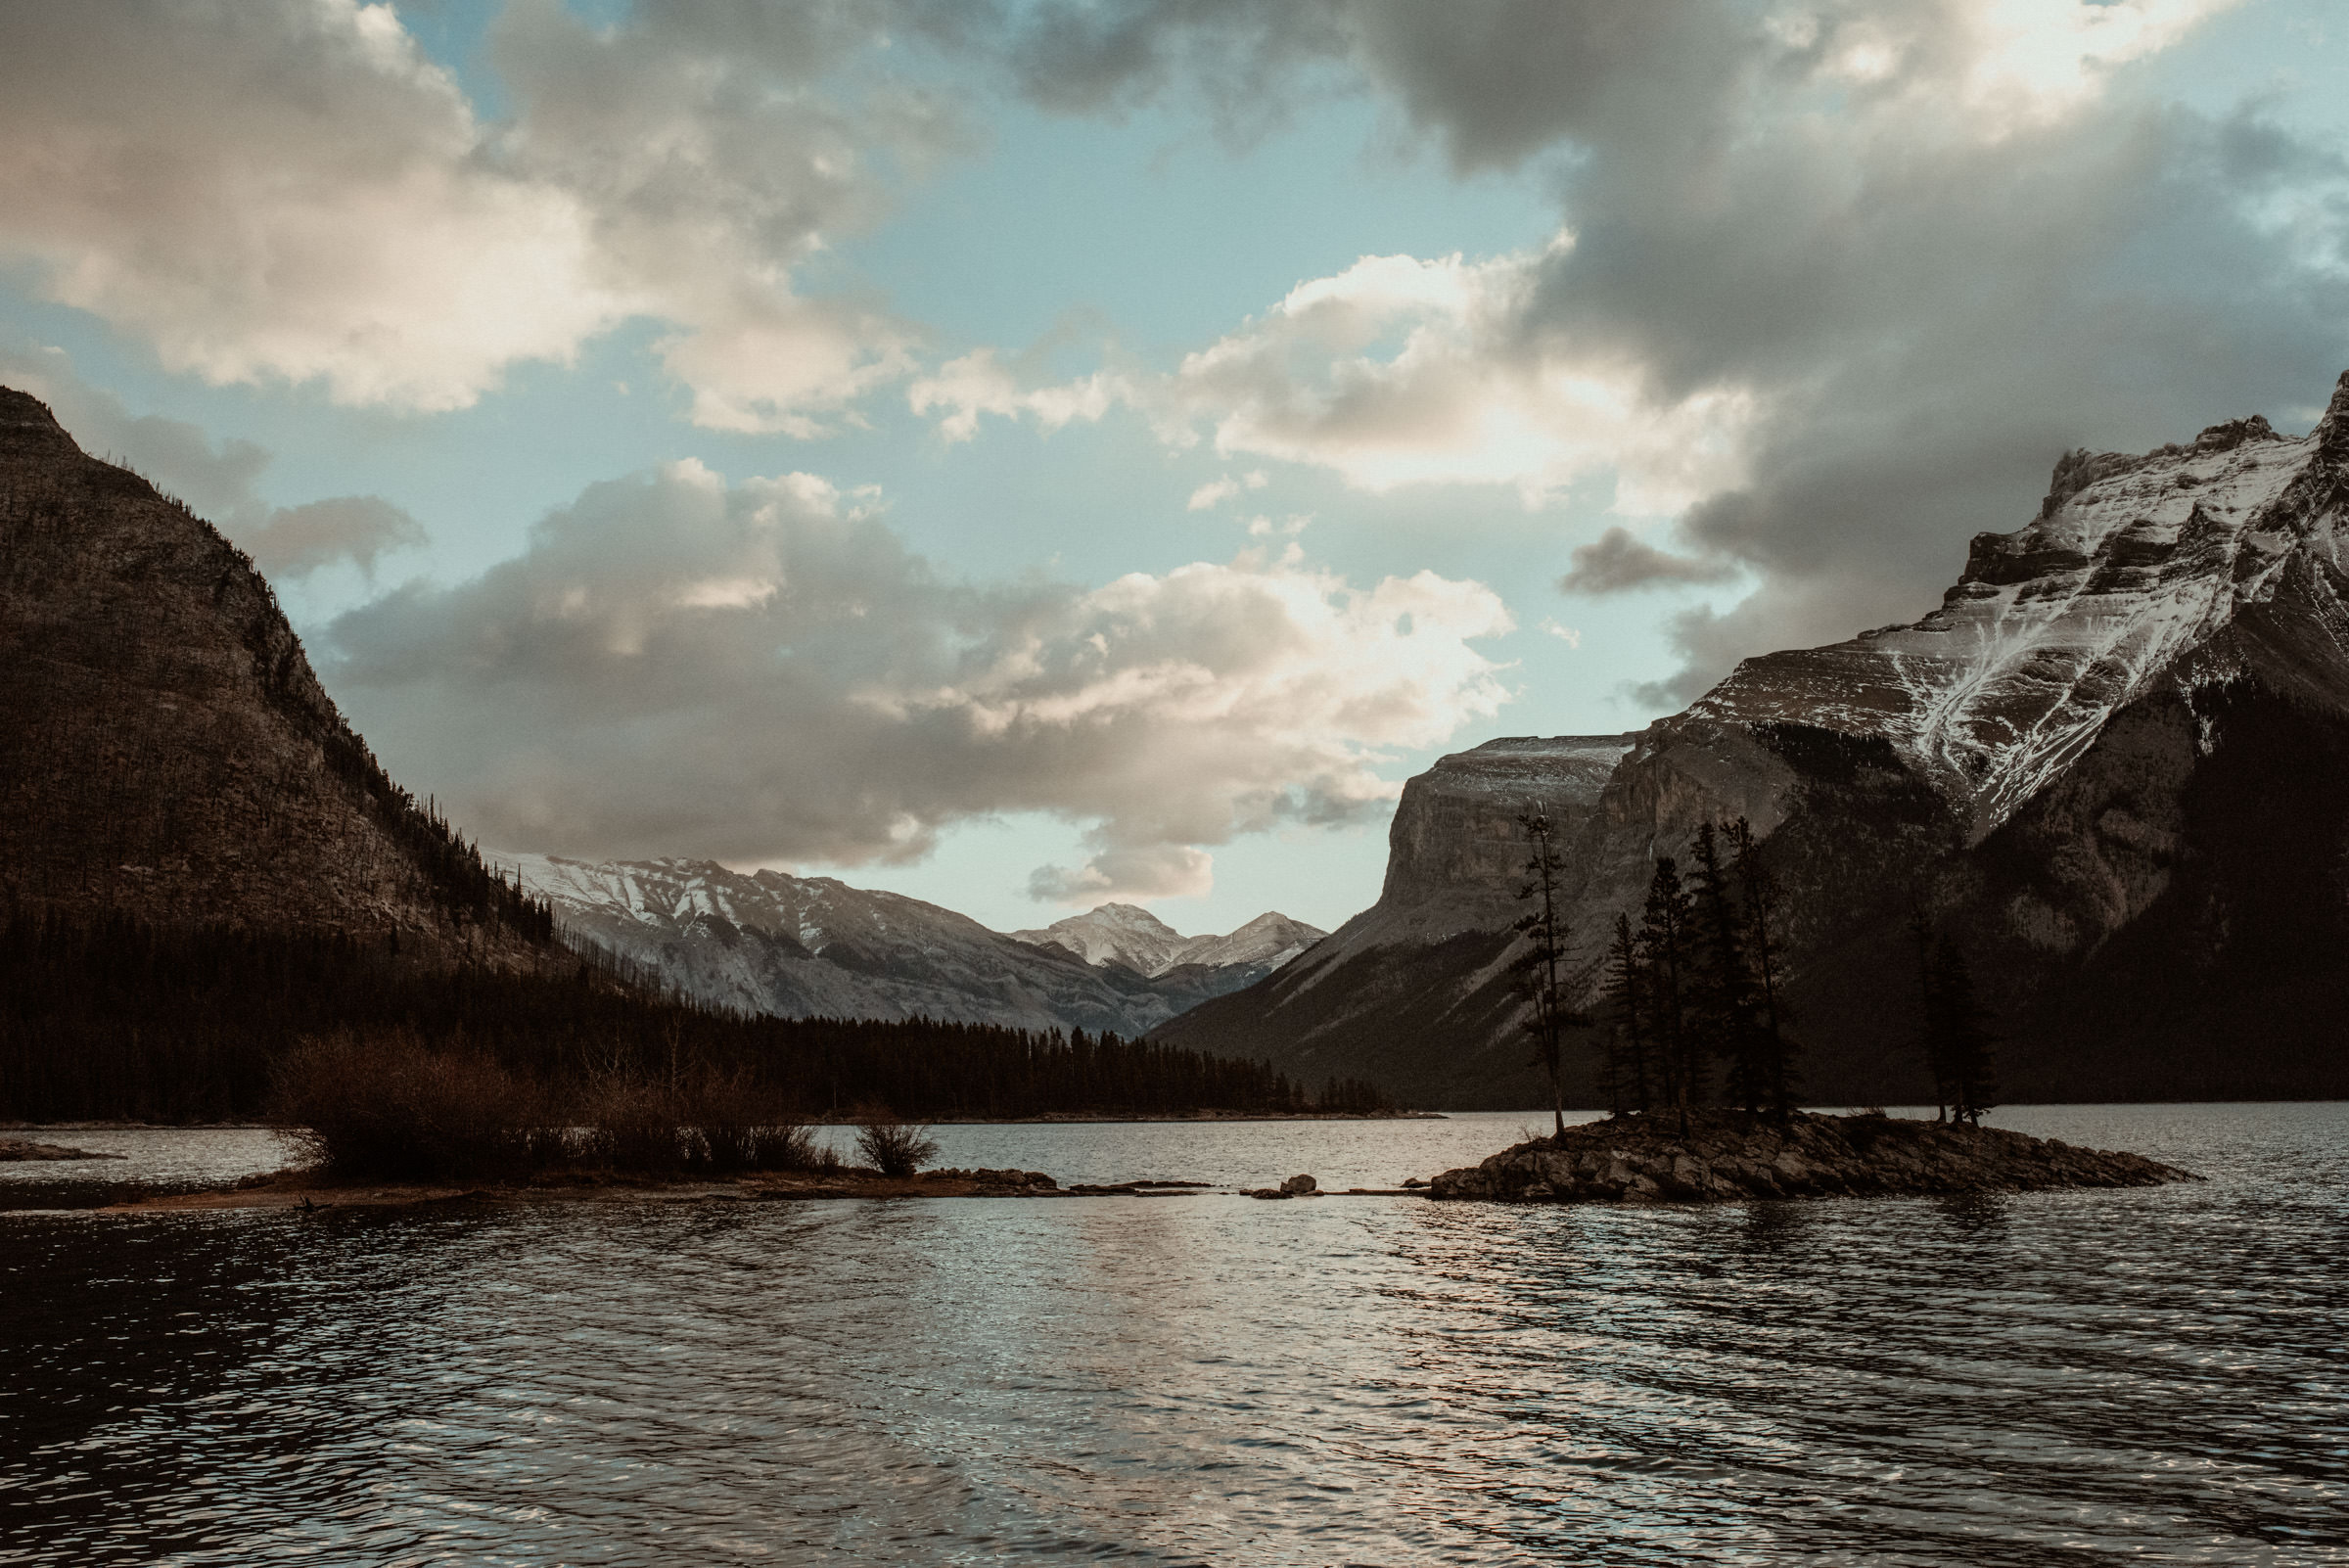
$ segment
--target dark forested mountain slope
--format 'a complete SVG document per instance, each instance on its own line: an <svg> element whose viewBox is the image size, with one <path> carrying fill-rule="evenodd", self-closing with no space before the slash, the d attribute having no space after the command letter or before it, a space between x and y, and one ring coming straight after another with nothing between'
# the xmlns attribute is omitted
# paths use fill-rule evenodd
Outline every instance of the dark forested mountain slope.
<svg viewBox="0 0 2349 1568"><path fill-rule="evenodd" d="M2013 533L1977 535L1959 582L1918 623L1748 661L1688 710L1620 741L1503 741L1445 760L1405 790L1381 902L1272 979L1172 1022L1162 1038L1266 1055L1294 1073L1374 1072L1404 1096L1458 1105L1539 1102L1507 978L1510 839L1495 798L1545 801L1565 827L1574 926L1588 952L1621 908L1635 911L1657 855L1685 855L1700 821L1748 817L1787 897L1785 927L1809 1095L1825 1103L1930 1099L1918 1052L1912 909L1958 938L2003 1032L2003 1076L2011 1100L2349 1094L2349 376L2315 432L2293 438L2252 417L2143 455L2068 453L2035 520Z"/></svg>
<svg viewBox="0 0 2349 1568"><path fill-rule="evenodd" d="M232 925L324 932L527 968L556 961L547 910L492 875L447 828L392 784L324 693L264 579L214 529L130 472L85 455L37 399L0 388L0 902L22 912L89 915L112 911L162 926Z"/></svg>

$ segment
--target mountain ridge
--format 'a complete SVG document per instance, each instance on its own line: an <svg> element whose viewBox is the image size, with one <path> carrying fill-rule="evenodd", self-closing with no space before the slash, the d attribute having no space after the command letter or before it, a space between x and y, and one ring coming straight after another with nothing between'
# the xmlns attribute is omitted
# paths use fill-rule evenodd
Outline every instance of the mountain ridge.
<svg viewBox="0 0 2349 1568"><path fill-rule="evenodd" d="M162 927L218 926L327 932L411 953L526 968L565 966L547 912L490 873L449 825L392 781L323 689L264 577L215 528L130 471L86 455L36 397L0 387L0 900L18 911L79 918L120 914Z"/></svg>
<svg viewBox="0 0 2349 1568"><path fill-rule="evenodd" d="M1285 971L1161 1029L1170 1042L1266 1056L1292 1073L1365 1072L1429 1104L1537 1104L1545 1096L1515 1029L1522 1003L1506 976L1514 903L1474 853L1482 832L1492 857L1495 790L1549 807L1568 859L1568 908L1587 955L1621 909L1637 912L1655 857L1685 854L1699 822L1744 816L1763 838L1765 861L1788 891L1789 992L1809 1043L1810 1091L1831 1103L1912 1102L1930 1092L1909 1037L1915 958L1904 948L1912 907L1958 936L2009 1036L2004 1073L2016 1098L2237 1097L2349 1091L2349 1069L2325 1021L2349 1000L2349 819L2324 787L2336 759L2349 765L2349 580L2338 535L2349 520L2349 374L2313 431L2290 438L2250 417L2141 454L2065 452L2033 520L2006 533L1979 533L1943 603L1916 622L1747 660L1687 709L1629 737L1500 741L1445 759L1405 787L1381 900ZM1573 1090L1594 1103L1585 1049ZM2218 1052L2209 1040L2241 1032L2248 1042Z"/></svg>
<svg viewBox="0 0 2349 1568"><path fill-rule="evenodd" d="M1185 937L1140 906L1112 901L1045 927L1008 933L1020 942L1060 946L1096 965L1115 962L1152 979L1189 963L1217 967L1257 962L1275 969L1328 934L1276 911L1265 912L1227 934Z"/></svg>
<svg viewBox="0 0 2349 1568"><path fill-rule="evenodd" d="M747 873L692 858L599 862L544 854L495 853L491 858L553 906L567 931L650 969L699 1000L782 1017L851 1017L997 1024L1041 1031L1080 1029L1137 1037L1199 1002L1262 979L1289 954L1264 950L1216 963L1188 958L1161 964L1150 975L1123 962L1093 963L1059 942L1034 943L1024 933L1000 934L960 913L902 895L769 870Z"/></svg>

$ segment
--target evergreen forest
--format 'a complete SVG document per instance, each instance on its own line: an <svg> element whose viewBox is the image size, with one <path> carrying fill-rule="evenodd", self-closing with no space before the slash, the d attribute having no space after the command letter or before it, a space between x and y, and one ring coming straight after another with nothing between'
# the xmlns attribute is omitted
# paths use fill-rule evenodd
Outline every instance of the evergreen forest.
<svg viewBox="0 0 2349 1568"><path fill-rule="evenodd" d="M747 1078L808 1121L875 1105L911 1118L1383 1111L1392 1107L1373 1084L1335 1080L1311 1089L1260 1064L1116 1037L914 1020L889 1022L747 1016L662 994L649 977L589 951L564 974L520 974L480 964L441 966L344 936L227 928L165 928L118 914L91 917L0 913L0 1119L35 1122L116 1119L178 1123L256 1118L269 1109L275 1066L307 1040L394 1040L477 1058L552 1086L615 1081L661 1083L714 1074Z"/></svg>

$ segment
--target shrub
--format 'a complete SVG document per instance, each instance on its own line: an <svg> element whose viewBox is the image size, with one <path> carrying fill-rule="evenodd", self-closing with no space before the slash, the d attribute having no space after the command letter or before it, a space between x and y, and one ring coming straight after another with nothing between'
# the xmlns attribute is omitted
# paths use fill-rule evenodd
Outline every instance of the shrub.
<svg viewBox="0 0 2349 1568"><path fill-rule="evenodd" d="M784 1095L744 1069L727 1074L709 1069L688 1078L670 1094L676 1120L683 1131L689 1161L714 1172L811 1168L816 1162L813 1134L798 1119Z"/></svg>
<svg viewBox="0 0 2349 1568"><path fill-rule="evenodd" d="M686 1164L681 1130L668 1096L653 1085L633 1080L610 1079L597 1084L583 1096L578 1119L584 1124L579 1153L586 1161L618 1171L651 1174L674 1173Z"/></svg>
<svg viewBox="0 0 2349 1568"><path fill-rule="evenodd" d="M283 1129L308 1162L337 1176L400 1179L478 1178L511 1174L545 1160L549 1145L535 1086L484 1057L458 1049L432 1049L410 1031L395 1029L363 1034L348 1032L305 1039L279 1061L273 1075L269 1121Z"/></svg>
<svg viewBox="0 0 2349 1568"><path fill-rule="evenodd" d="M866 1106L853 1115L859 1127L855 1144L860 1155L885 1176L900 1177L913 1176L923 1162L936 1158L940 1146L927 1135L928 1128L905 1123L885 1108Z"/></svg>

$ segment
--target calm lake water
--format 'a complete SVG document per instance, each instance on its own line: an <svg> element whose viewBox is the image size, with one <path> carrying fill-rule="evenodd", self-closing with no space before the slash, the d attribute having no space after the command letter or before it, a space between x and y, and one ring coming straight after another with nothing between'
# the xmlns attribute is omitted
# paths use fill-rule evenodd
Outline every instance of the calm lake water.
<svg viewBox="0 0 2349 1568"><path fill-rule="evenodd" d="M2349 1105L2010 1109L2003 1125L2183 1164L2212 1178L2188 1187L1978 1200L1779 1203L1698 1209L1518 1209L1371 1197L1263 1204L1221 1193L1153 1199L478 1207L459 1212L96 1216L37 1207L88 1202L115 1181L210 1182L280 1163L267 1133L114 1131L63 1135L135 1156L100 1167L1 1168L0 1564L944 1564L1050 1560L1156 1563L2349 1564ZM1045 1169L1065 1181L1158 1177L1256 1184L1306 1170L1327 1186L1389 1184L1493 1153L1532 1114L1427 1122L943 1128L944 1163Z"/></svg>

